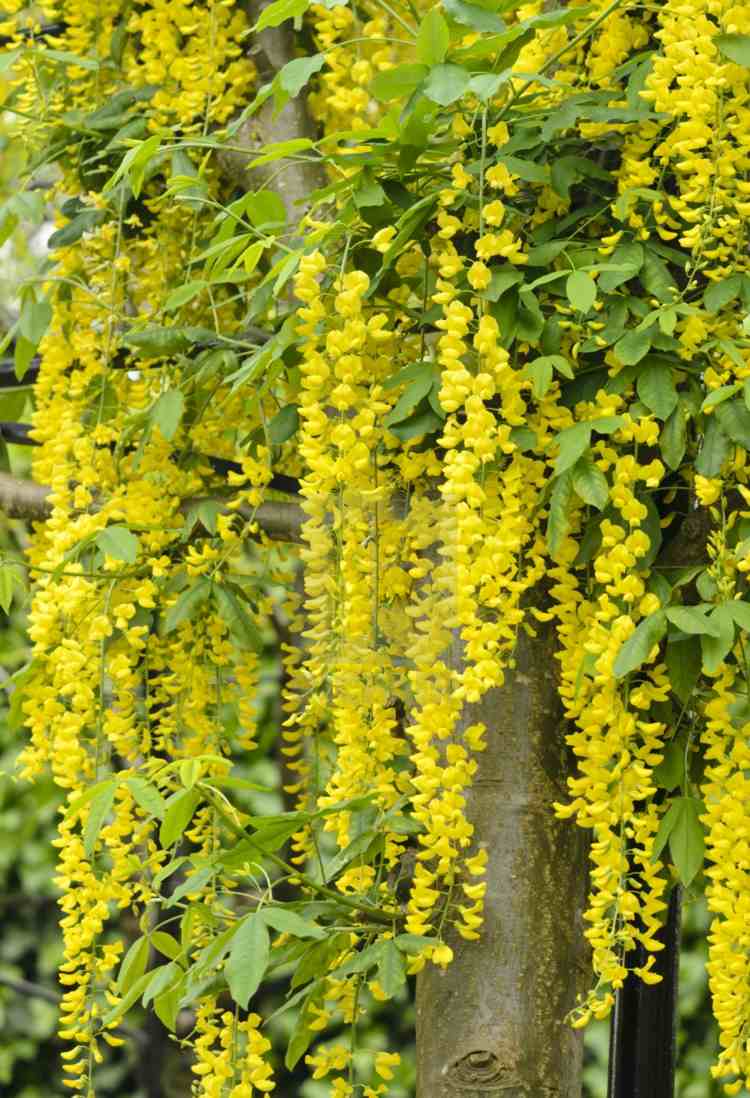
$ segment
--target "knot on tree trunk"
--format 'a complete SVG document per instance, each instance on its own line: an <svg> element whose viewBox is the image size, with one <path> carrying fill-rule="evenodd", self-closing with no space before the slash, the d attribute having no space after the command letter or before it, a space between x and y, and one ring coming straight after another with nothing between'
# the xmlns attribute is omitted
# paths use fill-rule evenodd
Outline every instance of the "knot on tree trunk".
<svg viewBox="0 0 750 1098"><path fill-rule="evenodd" d="M517 1085L519 1081L515 1069L506 1067L495 1053L486 1049L479 1049L470 1052L447 1066L446 1073L451 1083L463 1087L468 1086L494 1089L499 1086Z"/></svg>
<svg viewBox="0 0 750 1098"><path fill-rule="evenodd" d="M444 1070L449 1085L459 1093L468 1094L479 1092L500 1095L505 1098L559 1098L559 1091L538 1080L526 1080L519 1074L515 1062L511 1062L511 1058L501 1056L489 1049L476 1049L453 1061Z"/></svg>

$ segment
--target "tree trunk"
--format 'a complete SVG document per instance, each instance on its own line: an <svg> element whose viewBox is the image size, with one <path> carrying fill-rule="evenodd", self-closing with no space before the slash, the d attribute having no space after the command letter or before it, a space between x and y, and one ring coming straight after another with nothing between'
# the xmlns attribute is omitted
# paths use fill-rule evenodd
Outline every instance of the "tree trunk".
<svg viewBox="0 0 750 1098"><path fill-rule="evenodd" d="M566 796L565 779L571 768L556 684L556 667L550 635L541 631L533 641L521 631L517 652L517 667L501 689L490 692L481 703L467 708L464 726L482 720L488 728L487 749L477 757L479 768L468 797L468 814L475 827L475 843L486 847L489 855L484 929L480 941L466 942L455 934L450 941L456 958L446 970L429 967L417 979L417 1065L419 1098L548 1098L580 1098L582 1047L581 1036L563 1021L585 982L587 969L581 917L586 887L586 839L573 823L555 820L552 803Z"/></svg>

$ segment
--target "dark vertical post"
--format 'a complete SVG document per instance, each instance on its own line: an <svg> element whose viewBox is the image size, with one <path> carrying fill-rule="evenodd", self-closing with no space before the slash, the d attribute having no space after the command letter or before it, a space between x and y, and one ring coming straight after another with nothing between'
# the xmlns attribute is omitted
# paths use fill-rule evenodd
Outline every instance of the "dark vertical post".
<svg viewBox="0 0 750 1098"><path fill-rule="evenodd" d="M666 921L657 935L666 947L656 955L655 969L662 977L661 983L647 986L631 972L617 995L611 1030L608 1090L608 1098L673 1098L676 1054L676 1026L681 900L681 888L675 885L671 894ZM645 952L640 944L633 955L632 968L645 964Z"/></svg>

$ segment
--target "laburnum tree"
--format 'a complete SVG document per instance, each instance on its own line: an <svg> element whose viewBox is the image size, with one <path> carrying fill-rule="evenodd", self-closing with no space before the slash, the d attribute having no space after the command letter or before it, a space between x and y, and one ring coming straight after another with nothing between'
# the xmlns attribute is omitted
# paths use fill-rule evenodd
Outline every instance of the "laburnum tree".
<svg viewBox="0 0 750 1098"><path fill-rule="evenodd" d="M15 680L14 705L29 731L20 773L29 780L49 768L65 795L57 842L63 956L61 1030L66 1086L93 1097L99 1066L139 1001L173 1031L179 1011L192 1010L193 1093L201 1098L250 1098L275 1088L274 1054L253 1000L264 979L286 978L296 1018L285 1067L304 1062L335 1098L387 1096L399 1056L358 1046L357 1031L374 1002L395 996L416 972L420 1098L580 1094L580 1026L607 1015L629 969L654 984L669 891L702 873L711 914L708 976L721 1042L714 1073L734 1095L750 1082L750 486L750 251L750 5L721 0L549 4L543 0L248 0L2 0L4 113L27 150L24 186L1 210L5 237L27 216L40 178L50 182L56 221L43 271L20 290L4 383L35 380L33 423L4 425L5 439L33 442L33 483L2 478L4 510L34 522L30 549L3 567L2 597L28 574L33 660ZM286 621L284 721L278 729L287 811L252 816L236 766L253 748L261 641L279 615Z"/></svg>

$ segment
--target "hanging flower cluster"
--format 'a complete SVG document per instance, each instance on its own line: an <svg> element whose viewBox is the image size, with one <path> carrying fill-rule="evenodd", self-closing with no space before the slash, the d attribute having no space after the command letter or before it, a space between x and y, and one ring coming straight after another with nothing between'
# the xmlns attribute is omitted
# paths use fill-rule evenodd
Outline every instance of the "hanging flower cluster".
<svg viewBox="0 0 750 1098"><path fill-rule="evenodd" d="M48 765L66 796L59 836L64 1061L70 1089L93 1095L97 1068L127 1009L140 998L174 1031L179 1010L192 1010L195 1095L243 1098L273 1090L273 1049L250 1002L267 970L296 964L305 989L285 1066L303 1059L334 1096L387 1094L399 1056L356 1049L357 1021L372 1002L398 995L408 973L451 962L457 941L481 936L487 859L467 806L491 729L473 711L514 673L519 636L555 631L560 695L577 771L556 811L591 833L591 889L585 919L595 981L570 1018L575 1025L608 1013L638 944L647 955L637 974L652 984L667 893L677 878L688 886L703 864L712 921L709 976L722 1045L715 1071L733 1094L750 1080L747 913L748 727L750 356L746 243L750 6L669 0L655 13L624 0L590 6L502 5L269 4L250 18L235 0L14 4L3 2L0 32L6 35L14 99L37 168L53 160L59 208L44 285L25 289L14 351L22 375L37 352L34 479L50 487L51 517L36 529L29 555L34 659L20 684L29 738L21 766L30 779ZM285 813L251 816L235 768L256 748L263 639L278 618L288 621L279 745ZM286 179L311 161L327 176L290 219ZM318 53L271 57L294 16ZM306 94L310 131L288 135L289 100ZM114 915L135 910L141 937L117 937ZM248 118L262 136L262 149L239 145ZM269 84L257 80L257 59L278 68ZM347 1026L351 1041L326 1041L331 1024ZM180 936L162 911L179 903Z"/></svg>

